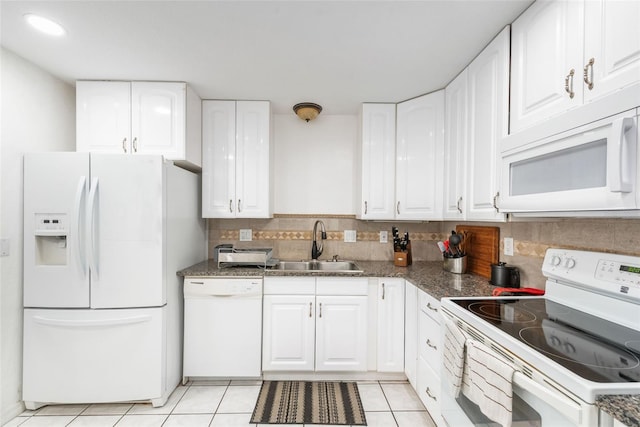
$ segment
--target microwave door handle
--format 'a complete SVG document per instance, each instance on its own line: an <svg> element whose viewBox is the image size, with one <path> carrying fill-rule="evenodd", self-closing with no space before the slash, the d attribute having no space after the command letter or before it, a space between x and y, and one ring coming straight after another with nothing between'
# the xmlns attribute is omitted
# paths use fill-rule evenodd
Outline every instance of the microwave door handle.
<svg viewBox="0 0 640 427"><path fill-rule="evenodd" d="M624 117L613 121L610 135L607 142L607 183L611 192L632 192L636 174L636 149L637 142L634 118L630 117Z"/></svg>

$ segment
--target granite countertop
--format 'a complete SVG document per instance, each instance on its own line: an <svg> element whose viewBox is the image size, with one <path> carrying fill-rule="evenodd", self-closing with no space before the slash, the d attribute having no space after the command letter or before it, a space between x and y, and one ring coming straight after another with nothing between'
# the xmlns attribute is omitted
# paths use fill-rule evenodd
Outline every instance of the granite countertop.
<svg viewBox="0 0 640 427"><path fill-rule="evenodd" d="M418 261L407 267L395 267L392 261L356 261L357 265L362 269L362 273L295 272L253 268L229 267L219 269L216 263L209 259L184 269L176 273L180 276L238 277L273 276L368 277L397 277L406 279L414 285L438 300L445 297L490 296L494 287L488 283L488 279L472 274L455 274L444 271L440 261ZM607 395L598 397L596 404L602 410L628 426L633 427L640 427L640 395Z"/></svg>
<svg viewBox="0 0 640 427"><path fill-rule="evenodd" d="M475 296L490 296L494 287L488 283L488 279L472 274L456 274L447 272L442 269L442 261L419 261L408 267L395 267L392 261L356 261L357 265L362 269L363 273L306 272L285 271L256 268L233 267L219 268L213 260L209 259L184 269L178 272L179 276L241 277L270 276L300 276L333 277L337 276L346 277L398 277L406 279L422 290L439 300L444 297Z"/></svg>
<svg viewBox="0 0 640 427"><path fill-rule="evenodd" d="M596 404L599 408L627 426L632 427L640 427L640 395L605 395L597 397Z"/></svg>

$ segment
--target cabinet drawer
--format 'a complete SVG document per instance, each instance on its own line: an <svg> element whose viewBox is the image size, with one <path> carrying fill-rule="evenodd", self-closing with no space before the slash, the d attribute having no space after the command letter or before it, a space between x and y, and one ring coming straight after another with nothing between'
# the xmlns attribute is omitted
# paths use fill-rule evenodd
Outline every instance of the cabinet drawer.
<svg viewBox="0 0 640 427"><path fill-rule="evenodd" d="M420 358L424 359L433 370L438 374L440 373L441 358L442 350L441 342L442 342L440 325L434 321L431 317L422 312L419 313L418 338L418 354Z"/></svg>
<svg viewBox="0 0 640 427"><path fill-rule="evenodd" d="M427 314L434 320L438 323L440 323L440 315L439 311L440 307L440 301L428 294L423 291L418 290L418 301L419 307L421 311Z"/></svg>
<svg viewBox="0 0 640 427"><path fill-rule="evenodd" d="M316 287L316 295L345 295L360 296L358 295L366 296L368 293L368 285L369 281L368 278L332 277L323 277L321 278L317 278Z"/></svg>
<svg viewBox="0 0 640 427"><path fill-rule="evenodd" d="M264 289L263 291L265 295L314 295L316 282L314 277L264 277Z"/></svg>
<svg viewBox="0 0 640 427"><path fill-rule="evenodd" d="M440 418L441 410L441 391L440 378L428 365L421 357L418 358L417 393L425 407L433 419L436 420Z"/></svg>

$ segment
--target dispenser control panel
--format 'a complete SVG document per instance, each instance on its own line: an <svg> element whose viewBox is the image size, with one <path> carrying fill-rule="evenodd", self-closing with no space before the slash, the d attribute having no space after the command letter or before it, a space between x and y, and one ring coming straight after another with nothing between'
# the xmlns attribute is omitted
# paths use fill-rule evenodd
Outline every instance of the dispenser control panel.
<svg viewBox="0 0 640 427"><path fill-rule="evenodd" d="M66 234L67 228L67 214L45 213L39 213L35 215L36 226L35 228L36 234L39 232L47 232L47 234L51 234L51 232L60 232L60 234Z"/></svg>

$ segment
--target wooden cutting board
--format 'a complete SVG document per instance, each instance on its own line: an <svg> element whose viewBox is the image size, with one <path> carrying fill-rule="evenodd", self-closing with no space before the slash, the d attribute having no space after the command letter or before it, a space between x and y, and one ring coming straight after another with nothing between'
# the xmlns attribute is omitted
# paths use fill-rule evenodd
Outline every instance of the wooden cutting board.
<svg viewBox="0 0 640 427"><path fill-rule="evenodd" d="M499 227L478 226L464 225L456 225L456 233L461 233L465 231L468 233L467 241L465 249L467 253L467 272L477 274L490 280L491 274L491 264L496 264L499 260L499 234L500 230Z"/></svg>

